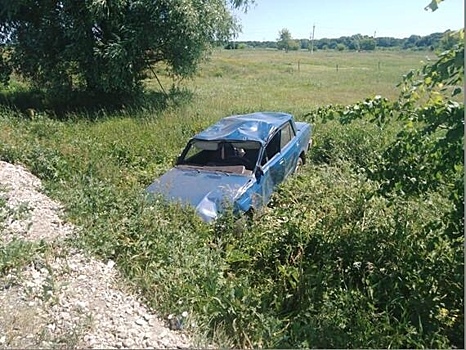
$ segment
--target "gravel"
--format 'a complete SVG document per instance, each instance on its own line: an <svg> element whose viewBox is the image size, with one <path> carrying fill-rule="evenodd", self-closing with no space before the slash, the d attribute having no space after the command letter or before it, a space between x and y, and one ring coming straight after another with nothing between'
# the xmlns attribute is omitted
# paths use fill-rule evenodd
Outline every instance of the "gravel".
<svg viewBox="0 0 466 350"><path fill-rule="evenodd" d="M164 322L133 293L127 290L115 264L112 260L104 262L92 258L84 252L71 247L62 240L66 237L73 237L77 229L61 220L62 206L41 193L41 181L23 167L0 161L0 214L1 244L4 248L18 240L36 242L40 241L47 246L32 258L30 263L0 273L0 348L55 347L106 348L190 348L193 343L187 334L167 328Z"/></svg>
<svg viewBox="0 0 466 350"><path fill-rule="evenodd" d="M50 241L59 238L63 238L73 232L72 226L63 222L59 217L61 210L61 206L40 192L41 184L40 180L36 177L28 172L25 168L4 162L0 162L0 195L6 202L6 206L8 210L1 237L2 243L9 243L13 238L29 241L36 241L42 239Z"/></svg>

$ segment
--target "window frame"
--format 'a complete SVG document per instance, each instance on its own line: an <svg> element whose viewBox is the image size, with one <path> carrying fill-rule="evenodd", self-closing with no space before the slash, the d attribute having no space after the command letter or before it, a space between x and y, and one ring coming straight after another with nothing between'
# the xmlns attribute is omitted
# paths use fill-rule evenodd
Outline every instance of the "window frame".
<svg viewBox="0 0 466 350"><path fill-rule="evenodd" d="M294 128L290 121L287 121L280 129L280 152L287 146L296 135ZM283 130L284 130L287 129L289 130L288 134L288 138L289 137L285 144L283 144L283 134L284 136Z"/></svg>
<svg viewBox="0 0 466 350"><path fill-rule="evenodd" d="M296 135L296 131L292 122L288 121L285 123L273 133L273 136L269 138L268 142L265 144L261 162L260 161L261 166L264 166L270 162L277 154L281 153L283 149L287 147L291 141ZM279 136L279 144L278 151L273 154L273 156L269 158L267 153L267 149L272 142L277 142L273 139L275 139L278 134ZM290 132L288 133L289 137L288 141L284 144L282 144L282 132L286 127Z"/></svg>

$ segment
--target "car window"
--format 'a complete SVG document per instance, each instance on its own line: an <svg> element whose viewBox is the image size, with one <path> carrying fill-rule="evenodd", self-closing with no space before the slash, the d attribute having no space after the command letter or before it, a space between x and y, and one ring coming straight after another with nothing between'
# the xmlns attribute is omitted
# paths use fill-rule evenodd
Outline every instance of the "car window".
<svg viewBox="0 0 466 350"><path fill-rule="evenodd" d="M261 164L263 165L269 160L275 156L280 150L280 131L278 131L269 142L266 147L264 156L263 156Z"/></svg>
<svg viewBox="0 0 466 350"><path fill-rule="evenodd" d="M202 166L206 164L215 154L218 150L219 144L218 142L211 142L195 141L189 144L187 151L185 151L184 158L180 160L179 164L198 165Z"/></svg>
<svg viewBox="0 0 466 350"><path fill-rule="evenodd" d="M295 135L294 131L290 123L286 123L274 136L271 140L266 147L264 155L261 162L261 165L264 165L287 145Z"/></svg>
<svg viewBox="0 0 466 350"><path fill-rule="evenodd" d="M243 166L248 170L254 170L257 162L261 144L256 141L236 141L232 142L226 141L211 141L195 140L190 142L180 158L178 160L177 165L185 165L203 167L208 166L210 167Z"/></svg>
<svg viewBox="0 0 466 350"><path fill-rule="evenodd" d="M280 149L283 149L291 140L294 136L294 132L290 123L286 123L286 124L281 130Z"/></svg>

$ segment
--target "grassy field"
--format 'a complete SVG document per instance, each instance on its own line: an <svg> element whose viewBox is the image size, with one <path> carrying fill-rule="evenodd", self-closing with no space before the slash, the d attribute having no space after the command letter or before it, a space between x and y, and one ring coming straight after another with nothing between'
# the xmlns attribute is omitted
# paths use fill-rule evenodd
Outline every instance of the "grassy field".
<svg viewBox="0 0 466 350"><path fill-rule="evenodd" d="M84 160L88 160L109 147L117 149L111 152L129 152L136 157L145 158L148 163L150 158L158 158L157 169L149 168L146 180L168 168L173 160L184 146L189 137L225 115L264 110L290 112L299 118L320 106L331 104L348 105L379 94L393 100L400 94L396 86L410 69L419 68L428 53L424 52L401 52L383 51L370 53L334 52L317 52L312 55L307 52L252 51L242 50L231 51L220 50L214 52L210 60L203 65L195 78L181 83L193 94L188 104L182 96L180 101L166 105L162 108L135 111L105 112L89 115L83 114L71 116L72 122L57 123L50 121L23 121L25 125L41 143L46 143L56 152L75 155L82 154ZM22 128L7 126L0 131L2 139L13 145L17 142L23 142ZM127 170L118 163L111 165L103 160L102 170L105 177L114 177ZM148 91L160 91L160 87L154 78L146 81ZM172 80L164 74L158 74L166 91L171 87ZM98 161L92 165L99 167L102 157L96 156ZM38 110L37 119L48 114ZM96 118L101 118L99 122L88 122ZM14 122L23 125L22 118ZM298 73L297 61L301 62ZM132 174L123 174L131 179ZM338 63L339 71L334 68Z"/></svg>
<svg viewBox="0 0 466 350"><path fill-rule="evenodd" d="M373 52L334 52L318 51L311 55L308 51L294 52L242 50L220 50L214 52L210 62L204 64L195 79L187 84L196 94L196 100L208 111L216 112L221 116L226 114L254 110L284 110L297 114L328 104L350 104L362 99L376 95L381 95L390 99L397 99L399 92L396 86L401 80L402 75L412 69L421 67L421 61L426 61L427 55L435 59L435 53L422 51L410 52L377 51ZM157 88L156 82L150 81L149 86Z"/></svg>
<svg viewBox="0 0 466 350"><path fill-rule="evenodd" d="M80 246L104 259L114 259L130 285L140 292L164 316L188 311L193 325L188 331L208 336L224 347L380 347L443 347L460 346L463 313L460 293L463 287L462 258L462 238L455 233L444 237L449 228L446 219L452 210L452 201L448 198L449 182L435 190L412 196L379 193L384 181L372 176L381 162L383 154L403 125L394 120L381 127L363 118L347 125L316 118L316 108L332 105L328 110L342 116L344 107L378 94L394 102L400 94L396 86L410 69L420 68L427 55L435 61L434 53L382 51L356 53L320 51L314 53L244 50L217 50L193 79L181 83L182 93L155 107L107 112L71 114L66 121L55 120L45 111L38 110L31 119L18 108L2 107L0 119L0 159L24 164L45 182L47 193L65 204L69 220L83 228L81 235L69 244ZM214 225L205 225L188 210L161 202L147 203L141 193L151 181L169 168L189 137L223 116L262 110L284 111L295 114L298 120L315 121L315 146L304 172L283 185L262 218L240 232L229 215ZM156 66L158 76L167 91L173 82ZM156 93L160 89L155 79L147 79L147 89Z"/></svg>

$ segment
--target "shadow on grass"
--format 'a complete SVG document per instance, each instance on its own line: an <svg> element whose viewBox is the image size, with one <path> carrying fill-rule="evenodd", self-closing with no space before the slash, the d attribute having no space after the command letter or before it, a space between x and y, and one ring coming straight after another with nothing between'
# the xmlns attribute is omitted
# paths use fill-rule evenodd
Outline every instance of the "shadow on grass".
<svg viewBox="0 0 466 350"><path fill-rule="evenodd" d="M0 105L20 112L29 118L33 118L37 113L46 113L49 117L59 120L80 119L97 120L123 114L128 117L132 116L136 118L143 116L147 118L147 114L156 114L170 107L183 105L189 103L192 99L193 93L189 90L185 88L172 88L166 93L158 91L148 91L133 95L99 94L92 93L76 92L65 97L48 95L41 91L37 90L16 89L15 91L0 91Z"/></svg>

